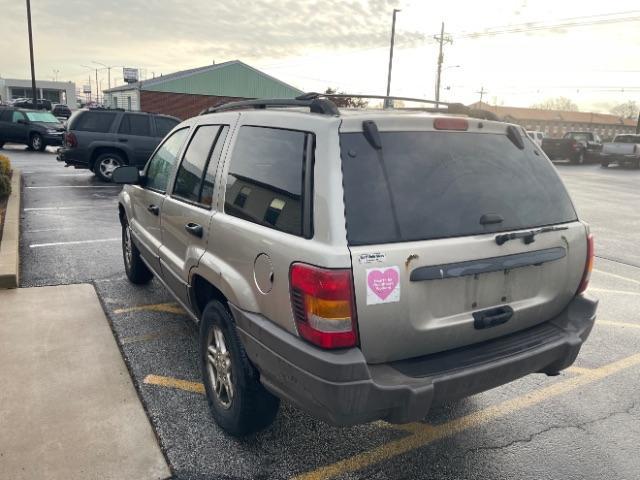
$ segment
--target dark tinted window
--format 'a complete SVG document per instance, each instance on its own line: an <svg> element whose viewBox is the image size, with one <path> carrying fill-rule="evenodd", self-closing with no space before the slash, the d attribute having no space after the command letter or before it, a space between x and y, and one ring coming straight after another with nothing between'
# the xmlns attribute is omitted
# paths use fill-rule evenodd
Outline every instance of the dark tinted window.
<svg viewBox="0 0 640 480"><path fill-rule="evenodd" d="M310 212L309 207L305 208L304 193L310 189L305 187L305 170L311 171L313 136L305 132L257 127L243 126L240 131L231 158L225 196L225 210L228 214L296 235L308 234L303 227L303 210Z"/></svg>
<svg viewBox="0 0 640 480"><path fill-rule="evenodd" d="M155 120L156 124L157 136L162 137L166 136L179 122L173 119L165 117L156 117Z"/></svg>
<svg viewBox="0 0 640 480"><path fill-rule="evenodd" d="M150 118L148 115L124 114L120 124L118 132L127 135L146 136L150 136Z"/></svg>
<svg viewBox="0 0 640 480"><path fill-rule="evenodd" d="M7 122L11 121L13 110L9 109L0 109L0 121L4 121Z"/></svg>
<svg viewBox="0 0 640 480"><path fill-rule="evenodd" d="M552 164L537 153L535 146L527 142L524 150L519 150L505 135L438 132L383 132L381 136L383 147L381 151L374 150L361 133L341 134L344 193L348 242L353 245L371 244L430 239L479 234L568 222L577 218L567 193ZM482 226L479 221L482 216L490 213L502 215L503 223Z"/></svg>
<svg viewBox="0 0 640 480"><path fill-rule="evenodd" d="M615 143L640 143L640 135L617 135L614 140Z"/></svg>
<svg viewBox="0 0 640 480"><path fill-rule="evenodd" d="M74 123L68 128L71 130L95 132L100 132L105 133L109 131L114 120L117 114L114 112L85 112L76 117Z"/></svg>
<svg viewBox="0 0 640 480"><path fill-rule="evenodd" d="M145 187L156 191L165 192L169 178L178 159L178 154L187 135L189 128L184 128L175 132L165 140L149 161L146 171L146 180Z"/></svg>
<svg viewBox="0 0 640 480"><path fill-rule="evenodd" d="M174 189L174 194L189 201L210 206L212 201L213 183L213 178L206 178L211 186L203 196L203 190L204 172L209 162L210 156L213 158L213 163L217 166L217 158L211 156L213 147L221 127L217 125L206 125L198 127L186 150L181 164L177 174ZM215 177L215 168L212 176Z"/></svg>
<svg viewBox="0 0 640 480"><path fill-rule="evenodd" d="M200 203L211 206L212 202L212 199L216 175L220 158L229 127L224 125L219 131L217 140L210 158L202 188Z"/></svg>

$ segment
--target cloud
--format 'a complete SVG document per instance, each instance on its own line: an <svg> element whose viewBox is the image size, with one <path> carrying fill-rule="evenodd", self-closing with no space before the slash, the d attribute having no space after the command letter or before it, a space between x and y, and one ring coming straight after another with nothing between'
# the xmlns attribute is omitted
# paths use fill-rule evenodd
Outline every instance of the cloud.
<svg viewBox="0 0 640 480"><path fill-rule="evenodd" d="M42 0L32 5L37 62L43 69L56 68L63 70L81 71L79 64L94 60L111 64L140 65L167 71L208 63L214 58L217 62L236 58L248 60L282 58L319 50L363 49L387 46L390 34L391 12L400 2L392 0L311 0L307 1L277 0L214 2L207 0L146 1L114 0L107 2L68 0L64 2ZM4 68L26 72L28 64L24 5L20 2L12 2L5 11L5 20L10 19L6 38L24 39L25 44L9 51ZM413 46L425 40L423 33L398 30L396 39L400 46Z"/></svg>

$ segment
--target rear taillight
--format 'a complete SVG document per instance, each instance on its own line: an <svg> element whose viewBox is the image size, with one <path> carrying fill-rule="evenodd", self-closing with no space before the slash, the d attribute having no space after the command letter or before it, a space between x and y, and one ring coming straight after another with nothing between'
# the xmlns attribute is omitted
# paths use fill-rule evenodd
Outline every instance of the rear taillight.
<svg viewBox="0 0 640 480"><path fill-rule="evenodd" d="M352 274L351 269L326 269L300 263L294 263L290 271L290 279L291 299L294 316L299 334L305 339L318 346L327 349L335 349L355 346L358 340L357 331L356 311L354 299Z"/></svg>
<svg viewBox="0 0 640 480"><path fill-rule="evenodd" d="M587 289L593 268L595 252L594 249L594 238L592 234L588 234L587 239L587 253L584 271L577 293L579 294L584 292Z"/></svg>
<svg viewBox="0 0 640 480"><path fill-rule="evenodd" d="M69 132L65 132L63 138L65 147L72 148L77 147L78 144L76 136L73 133Z"/></svg>
<svg viewBox="0 0 640 480"><path fill-rule="evenodd" d="M441 130L449 130L464 131L468 130L469 125L467 119L463 118L436 118L433 123L434 129Z"/></svg>

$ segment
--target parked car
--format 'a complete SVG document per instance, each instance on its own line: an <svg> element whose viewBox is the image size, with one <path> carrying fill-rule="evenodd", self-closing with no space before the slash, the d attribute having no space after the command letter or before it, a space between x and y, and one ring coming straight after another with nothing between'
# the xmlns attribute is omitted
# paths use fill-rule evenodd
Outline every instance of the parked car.
<svg viewBox="0 0 640 480"><path fill-rule="evenodd" d="M62 118L69 119L72 113L70 109L67 105L63 104L55 104L52 110L52 114L57 117Z"/></svg>
<svg viewBox="0 0 640 480"><path fill-rule="evenodd" d="M23 100L14 102L13 105L15 107L29 109L41 110L45 110L52 111L52 102L48 100L44 99L37 99L35 108L32 99L25 99Z"/></svg>
<svg viewBox="0 0 640 480"><path fill-rule="evenodd" d="M0 108L0 148L6 143L14 143L25 144L30 148L37 151L44 151L47 145L57 146L62 144L64 128L60 121L49 112L43 111L28 110L14 107L8 107L4 108Z"/></svg>
<svg viewBox="0 0 640 480"><path fill-rule="evenodd" d="M265 100L233 103L181 123L159 145L144 168L121 167L114 171L113 181L126 184L118 198L125 272L132 283L142 284L157 276L200 327L200 362L209 405L219 426L237 436L263 428L273 420L282 397L332 424L347 425L381 419L398 424L422 419L433 404L474 394L534 372L554 375L572 364L594 323L597 302L585 295L593 260L593 239L586 224L579 220L565 187L549 160L514 125L447 114L360 110L341 111L327 99L312 94L295 100Z"/></svg>
<svg viewBox="0 0 640 480"><path fill-rule="evenodd" d="M63 146L59 151L58 159L77 168L91 169L101 180L110 181L113 170L122 165L144 166L150 156L161 140L181 120L170 116L138 112L111 111L104 110L81 110L74 113L68 121Z"/></svg>
<svg viewBox="0 0 640 480"><path fill-rule="evenodd" d="M626 134L620 134L613 138L613 142L605 143L603 145L601 157L601 166L605 168L611 164L626 165L630 165L637 169L640 168L640 135Z"/></svg>
<svg viewBox="0 0 640 480"><path fill-rule="evenodd" d="M544 132L540 131L527 131L527 134L534 142L537 145L541 147L542 143L542 141L545 137L545 136Z"/></svg>
<svg viewBox="0 0 640 480"><path fill-rule="evenodd" d="M542 149L551 160L562 159L568 159L575 164L582 164L590 161L599 160L599 155L602 148L602 142L598 135L591 132L568 132L560 139L544 138L542 141Z"/></svg>

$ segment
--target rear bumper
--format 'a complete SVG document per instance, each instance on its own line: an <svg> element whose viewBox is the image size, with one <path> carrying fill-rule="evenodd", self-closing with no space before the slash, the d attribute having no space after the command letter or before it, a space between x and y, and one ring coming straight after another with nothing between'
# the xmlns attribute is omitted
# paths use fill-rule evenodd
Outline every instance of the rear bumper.
<svg viewBox="0 0 640 480"><path fill-rule="evenodd" d="M595 321L597 301L578 295L561 314L549 321L529 329L483 343L450 351L402 361L376 365L367 364L360 350L356 348L334 351L323 351L278 327L261 315L243 311L231 305L237 328L249 357L261 373L261 381L270 391L322 419L336 425L349 425L381 419L394 423L405 423L423 419L432 405L482 392L534 372L555 373L568 367L574 362Z"/></svg>
<svg viewBox="0 0 640 480"><path fill-rule="evenodd" d="M88 161L86 157L80 149L72 149L64 147L58 150L57 160L78 168L89 168Z"/></svg>
<svg viewBox="0 0 640 480"><path fill-rule="evenodd" d="M621 164L631 164L640 161L640 156L636 155L609 154L600 154L600 159L602 163L606 162L610 164L612 163Z"/></svg>

